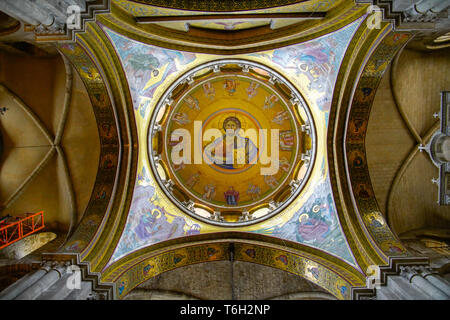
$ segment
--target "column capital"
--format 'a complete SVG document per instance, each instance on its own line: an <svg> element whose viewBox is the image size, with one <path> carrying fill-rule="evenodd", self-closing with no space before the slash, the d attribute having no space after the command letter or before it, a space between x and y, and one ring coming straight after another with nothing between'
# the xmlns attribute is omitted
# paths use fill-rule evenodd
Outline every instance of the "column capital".
<svg viewBox="0 0 450 320"><path fill-rule="evenodd" d="M25 32L33 32L37 40L58 41L75 41L75 33L85 31L85 22L95 20L96 14L101 13L110 12L110 0L102 0L98 1L86 0L45 0L40 1L32 0L0 0L0 10L4 12L12 17L25 23L24 28Z"/></svg>
<svg viewBox="0 0 450 320"><path fill-rule="evenodd" d="M418 276L419 274L418 270L418 266L400 266L400 276L404 277L405 278L410 282L411 282L411 280L414 276Z"/></svg>
<svg viewBox="0 0 450 320"><path fill-rule="evenodd" d="M435 271L429 266L420 266L419 269L420 272L423 277L425 278L430 275L437 274L439 273Z"/></svg>
<svg viewBox="0 0 450 320"><path fill-rule="evenodd" d="M52 266L52 262L50 261L44 261L41 266L40 269L42 270L46 270L44 271L49 272L51 270Z"/></svg>

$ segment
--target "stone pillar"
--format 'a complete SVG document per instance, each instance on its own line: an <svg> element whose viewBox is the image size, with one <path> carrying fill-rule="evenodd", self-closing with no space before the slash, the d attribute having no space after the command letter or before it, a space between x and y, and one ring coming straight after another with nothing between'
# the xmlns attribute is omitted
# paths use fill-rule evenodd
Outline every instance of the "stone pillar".
<svg viewBox="0 0 450 320"><path fill-rule="evenodd" d="M92 300L90 299L89 299L93 293L92 284L90 281L83 281L82 280L80 289L75 289L71 291L69 295L64 299L66 300Z"/></svg>
<svg viewBox="0 0 450 320"><path fill-rule="evenodd" d="M425 14L432 8L438 5L443 2L445 3L448 0L423 0L415 4L415 10L421 14Z"/></svg>
<svg viewBox="0 0 450 320"><path fill-rule="evenodd" d="M18 20L24 21L25 23L33 25L38 25L39 21L28 14L27 14L21 10L8 1L0 1L0 10L12 17Z"/></svg>
<svg viewBox="0 0 450 320"><path fill-rule="evenodd" d="M17 19L22 20L30 24L35 25L40 25L51 26L55 22L55 18L49 12L38 6L34 2L27 0L2 0L0 3L0 9L9 15Z"/></svg>
<svg viewBox="0 0 450 320"><path fill-rule="evenodd" d="M448 0L442 0L441 2L430 9L430 11L434 13L438 13L444 10L450 6L450 1Z"/></svg>
<svg viewBox="0 0 450 320"><path fill-rule="evenodd" d="M415 267L405 266L400 268L400 275L407 279L411 283L418 289L422 291L428 295L433 299L438 300L446 300L450 299L445 293L421 276L418 271L419 268Z"/></svg>
<svg viewBox="0 0 450 320"><path fill-rule="evenodd" d="M19 295L25 290L31 286L39 280L49 272L51 268L50 263L45 263L41 268L33 273L29 273L5 289L0 293L0 300L11 300L15 298Z"/></svg>
<svg viewBox="0 0 450 320"><path fill-rule="evenodd" d="M27 24L35 26L35 31L39 34L61 34L65 33L65 28L68 18L73 14L77 7L79 13L88 11L87 8L86 0L0 0L0 10L18 20L23 21Z"/></svg>
<svg viewBox="0 0 450 320"><path fill-rule="evenodd" d="M410 7L403 11L403 14L405 18L405 22L436 22L438 19L438 14L445 9L450 6L450 0L422 0L410 6Z"/></svg>
<svg viewBox="0 0 450 320"><path fill-rule="evenodd" d="M49 288L63 276L66 272L66 265L61 263L55 263L52 268L47 274L42 277L30 287L24 291L19 295L14 300L32 300L36 298L44 292Z"/></svg>
<svg viewBox="0 0 450 320"><path fill-rule="evenodd" d="M69 288L67 284L68 279L71 277L71 274L66 274L57 281L50 287L45 291L43 293L36 297L36 300L63 300L70 294L73 289Z"/></svg>
<svg viewBox="0 0 450 320"><path fill-rule="evenodd" d="M364 299L389 300L450 300L450 286L449 282L441 277L429 267L429 258L421 257L394 257L389 259L389 265L381 266L376 278L380 281L374 283L372 275L368 279L366 287L352 288L352 293L353 299L359 300Z"/></svg>
<svg viewBox="0 0 450 320"><path fill-rule="evenodd" d="M397 12L405 11L405 10L409 8L417 2L421 0L393 0L392 3L392 11Z"/></svg>
<svg viewBox="0 0 450 320"><path fill-rule="evenodd" d="M450 283L439 275L437 272L433 272L431 268L422 266L421 268L420 266L421 275L428 281L443 292L448 296L450 297Z"/></svg>
<svg viewBox="0 0 450 320"><path fill-rule="evenodd" d="M408 280L401 276L398 275L388 276L387 283L387 288L390 292L399 297L398 300L430 300L435 299L429 295L415 286L411 284Z"/></svg>

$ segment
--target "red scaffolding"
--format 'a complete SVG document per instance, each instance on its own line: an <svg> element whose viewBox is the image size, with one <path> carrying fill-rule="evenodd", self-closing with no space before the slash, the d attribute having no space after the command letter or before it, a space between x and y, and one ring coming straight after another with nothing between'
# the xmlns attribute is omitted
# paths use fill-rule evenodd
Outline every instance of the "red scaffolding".
<svg viewBox="0 0 450 320"><path fill-rule="evenodd" d="M36 213L27 213L25 217L17 217L4 220L0 222L0 249L4 248L11 244L20 240L27 236L44 228L44 220L43 211ZM10 221L11 219L15 219L14 221Z"/></svg>

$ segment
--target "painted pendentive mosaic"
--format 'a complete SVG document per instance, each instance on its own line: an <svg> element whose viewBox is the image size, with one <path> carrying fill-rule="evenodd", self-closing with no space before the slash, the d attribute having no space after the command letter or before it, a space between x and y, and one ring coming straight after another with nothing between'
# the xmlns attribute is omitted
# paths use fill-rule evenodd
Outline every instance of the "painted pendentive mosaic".
<svg viewBox="0 0 450 320"><path fill-rule="evenodd" d="M274 50L251 54L238 55L234 58L250 60L270 66L289 79L301 93L311 109L317 133L317 158L309 181L295 201L279 214L261 223L232 230L261 233L284 239L290 240L321 249L341 258L352 265L357 265L347 244L338 219L331 190L326 153L326 135L331 97L339 68L349 42L363 19L359 19L338 31L308 42ZM125 229L110 262L117 261L132 252L164 240L196 234L223 231L220 227L210 225L182 213L164 194L152 175L146 152L148 122L153 109L164 92L174 80L184 72L199 65L219 58L213 55L183 52L165 49L136 42L105 28L105 32L115 47L125 71L134 103L136 124L139 132L139 144L138 177Z"/></svg>

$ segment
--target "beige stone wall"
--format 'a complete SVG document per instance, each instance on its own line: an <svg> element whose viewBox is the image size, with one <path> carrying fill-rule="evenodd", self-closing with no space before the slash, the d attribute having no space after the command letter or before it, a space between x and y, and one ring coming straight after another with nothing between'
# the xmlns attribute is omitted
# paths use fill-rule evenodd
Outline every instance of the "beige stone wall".
<svg viewBox="0 0 450 320"><path fill-rule="evenodd" d="M450 90L450 50L443 50L429 53L425 53L409 50L403 50L393 73L393 82L390 78L390 69L386 72L375 97L369 121L366 139L367 159L372 183L381 211L387 216L389 224L396 233L401 234L411 230L425 228L450 228L450 208L437 205L438 193L438 187L431 183L431 179L438 176L438 169L434 166L426 153L415 152L421 139L426 143L423 139L438 121L432 115L440 110L440 90ZM398 104L394 100L394 92L397 96ZM411 123L409 128L407 122Z"/></svg>
<svg viewBox="0 0 450 320"><path fill-rule="evenodd" d="M73 185L75 197L75 207L79 221L88 203L96 176L99 158L99 139L94 115L88 95L79 76L74 72L72 88L72 96L61 144L66 160L57 153L53 154L49 161L26 187L18 198L4 209L0 214L20 215L26 212L35 212L44 210L47 230L68 231L72 215L69 187L65 172L65 166L69 169L69 183ZM66 73L64 63L61 57L39 58L0 54L0 82L22 99L47 129L51 136L55 136L62 118L66 83ZM51 148L51 144L46 138L30 116L9 96L4 92L0 92L0 105L8 108L4 116L0 116L0 127L4 140L5 149L0 161L0 205L4 205L47 154Z"/></svg>

